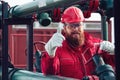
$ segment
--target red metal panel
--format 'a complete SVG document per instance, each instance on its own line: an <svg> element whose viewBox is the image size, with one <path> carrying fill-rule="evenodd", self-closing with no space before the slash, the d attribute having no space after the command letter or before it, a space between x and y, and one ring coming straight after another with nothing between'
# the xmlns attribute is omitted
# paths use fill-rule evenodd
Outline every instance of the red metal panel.
<svg viewBox="0 0 120 80"><path fill-rule="evenodd" d="M101 31L99 30L87 30L85 31L91 34L91 35L97 38L102 38L101 35Z"/></svg>
<svg viewBox="0 0 120 80"><path fill-rule="evenodd" d="M25 68L26 66L27 59L26 48L27 43L26 40L27 42L26 37L26 30L24 29L18 29L20 30L16 29L17 30L14 29L11 33L9 39L10 37L10 42L9 40L10 44L10 51L9 49L11 58L13 64L14 64L15 67L21 68ZM33 34L34 38L34 42L39 41L47 42L55 31L57 30L53 29L49 30L47 29L43 29L41 30L34 30L34 36ZM44 49L44 45L38 44L40 50L43 51ZM35 50L34 51L35 53Z"/></svg>
<svg viewBox="0 0 120 80"><path fill-rule="evenodd" d="M27 56L25 51L26 49L26 30L24 29L13 29L9 35L11 36L9 36L10 40L9 42L10 46L9 44L10 48L9 49L11 57L12 63L13 63L15 67L22 68L26 68ZM34 42L39 41L47 42L53 34L54 32L55 34L56 29L35 29L34 32L34 36L33 34L34 38ZM94 36L97 37L101 38L101 33L100 31L88 30L86 31L88 32ZM40 50L43 51L44 49L44 45L39 44L39 46L38 44ZM35 50L34 51L35 53Z"/></svg>

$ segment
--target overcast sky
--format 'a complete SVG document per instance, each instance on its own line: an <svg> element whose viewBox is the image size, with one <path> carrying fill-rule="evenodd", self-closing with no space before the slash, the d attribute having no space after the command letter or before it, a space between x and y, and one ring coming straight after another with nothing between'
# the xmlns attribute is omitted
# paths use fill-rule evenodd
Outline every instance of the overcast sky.
<svg viewBox="0 0 120 80"><path fill-rule="evenodd" d="M11 7L16 5L20 5L30 2L34 1L32 0L4 0L2 1L8 2L8 3Z"/></svg>

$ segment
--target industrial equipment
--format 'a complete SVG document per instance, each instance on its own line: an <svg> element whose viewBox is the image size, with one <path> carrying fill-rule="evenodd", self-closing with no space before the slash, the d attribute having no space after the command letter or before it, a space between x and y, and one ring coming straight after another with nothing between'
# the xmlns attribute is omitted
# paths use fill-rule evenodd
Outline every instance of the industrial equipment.
<svg viewBox="0 0 120 80"><path fill-rule="evenodd" d="M82 9L85 17L87 18L90 17L90 16L92 12L102 13L105 14L101 16L107 16L107 20L114 16L113 15L109 13L113 13L113 0L37 0L32 2L26 4L13 6L14 7L9 7L8 3L1 1L0 8L0 20L2 32L2 56L3 60L2 63L2 67L0 71L1 77L2 75L2 80L8 80L8 78L11 80L16 80L14 79L20 80L26 77L26 79L30 79L28 78L30 77L35 80L43 78L46 79L46 78L49 79L53 80L55 79L62 80L66 80L69 78L65 78L53 76L46 77L42 75L43 76L38 76L42 74L38 73L35 73L31 72L33 67L33 63L30 61L33 61L32 56L33 58L33 28L32 23L37 19L40 23L41 25L46 26L50 24L52 22L59 22L63 11L68 7L74 5L72 6L76 6ZM12 68L8 68L8 64L7 62L8 60L6 56L8 55L8 25L12 25L14 24L26 24L29 26L27 27L28 33L27 37L28 35L27 53L29 54L28 57L28 70L30 70L30 71L18 69ZM110 72L105 72L105 75L107 74L107 75L109 74L114 77L113 71L110 66L104 66L104 64L102 64L99 67L96 62L97 69L96 70L96 71L101 80L109 80L104 77L104 73L102 76L99 68L100 70L102 65L102 67L106 67L104 68ZM92 58L96 61L96 56ZM33 76L36 76L36 78L33 78ZM38 16L33 16L36 15ZM106 22L106 17L105 20ZM7 73L9 72L10 74ZM70 80L70 78L68 79ZM104 12L101 12L102 11Z"/></svg>

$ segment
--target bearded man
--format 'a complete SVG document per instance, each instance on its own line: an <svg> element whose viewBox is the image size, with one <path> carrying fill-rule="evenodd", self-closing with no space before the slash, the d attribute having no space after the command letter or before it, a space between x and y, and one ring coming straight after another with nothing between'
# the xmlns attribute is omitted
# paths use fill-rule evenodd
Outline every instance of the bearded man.
<svg viewBox="0 0 120 80"><path fill-rule="evenodd" d="M92 37L91 35L85 32L84 33L83 24L84 20L85 20L82 12L79 8L72 6L65 10L61 18L61 22L60 22L56 33L54 33L50 40L49 40L45 46L46 52L47 52L42 58L42 72L46 75L57 75L74 78L81 79L85 76L94 76L95 72L95 67L96 67L94 62L92 59L92 58L99 50L99 55L100 55L104 58L105 62L113 66L114 67L113 55L114 51L114 45L108 41L104 41L100 39Z"/></svg>

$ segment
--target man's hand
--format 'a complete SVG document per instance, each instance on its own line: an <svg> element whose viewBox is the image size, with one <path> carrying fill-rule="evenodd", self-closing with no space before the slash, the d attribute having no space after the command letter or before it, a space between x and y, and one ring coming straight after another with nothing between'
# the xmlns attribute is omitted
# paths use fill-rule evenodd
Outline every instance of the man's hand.
<svg viewBox="0 0 120 80"><path fill-rule="evenodd" d="M61 34L63 29L64 25L63 23L59 23L57 30L58 31L56 32Z"/></svg>
<svg viewBox="0 0 120 80"><path fill-rule="evenodd" d="M114 49L115 47L113 46L115 45L108 41L102 41L100 44L100 50L101 50L111 53L109 54L114 54Z"/></svg>
<svg viewBox="0 0 120 80"><path fill-rule="evenodd" d="M64 37L61 33L62 28L63 30L63 24L61 23L59 23L59 25L57 29L57 32L53 34L53 35L50 40L49 40L45 46L45 48L48 53L50 57L54 57L55 55L56 48L62 46L63 39L64 40L66 39Z"/></svg>

